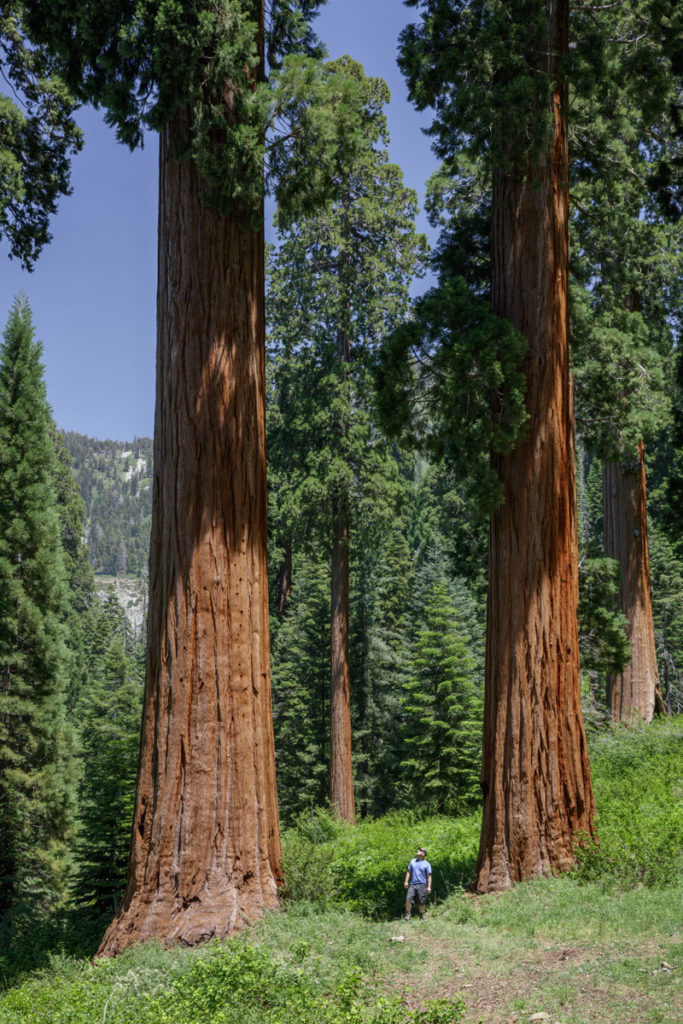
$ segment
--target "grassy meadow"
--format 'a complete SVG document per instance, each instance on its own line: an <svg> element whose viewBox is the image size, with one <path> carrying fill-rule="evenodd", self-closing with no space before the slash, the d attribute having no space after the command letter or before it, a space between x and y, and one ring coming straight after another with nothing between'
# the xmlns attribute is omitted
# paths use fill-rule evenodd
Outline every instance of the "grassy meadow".
<svg viewBox="0 0 683 1024"><path fill-rule="evenodd" d="M577 870L570 876L531 881L500 895L477 897L466 891L477 850L478 816L463 819L431 818L420 822L399 814L350 828L317 811L284 835L288 888L283 908L234 939L196 949L165 950L153 944L133 949L115 960L97 961L53 951L42 970L10 979L0 995L0 1024L391 1024L504 1024L524 1021L581 1024L681 1024L683 1012L683 722L681 717L641 728L612 730L592 740L592 758L601 846L580 852ZM424 922L400 920L404 868L418 841L426 844L435 875L435 899Z"/></svg>

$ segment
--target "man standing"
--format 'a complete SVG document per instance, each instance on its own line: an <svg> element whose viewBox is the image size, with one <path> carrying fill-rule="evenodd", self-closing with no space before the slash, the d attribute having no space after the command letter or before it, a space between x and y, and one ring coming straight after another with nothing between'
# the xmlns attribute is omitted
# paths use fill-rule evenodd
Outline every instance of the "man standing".
<svg viewBox="0 0 683 1024"><path fill-rule="evenodd" d="M410 921L412 906L416 900L420 918L423 920L427 896L431 893L432 871L431 866L426 859L426 849L418 848L416 857L411 860L407 870L404 882L404 887L407 891L406 896L406 909L405 920Z"/></svg>

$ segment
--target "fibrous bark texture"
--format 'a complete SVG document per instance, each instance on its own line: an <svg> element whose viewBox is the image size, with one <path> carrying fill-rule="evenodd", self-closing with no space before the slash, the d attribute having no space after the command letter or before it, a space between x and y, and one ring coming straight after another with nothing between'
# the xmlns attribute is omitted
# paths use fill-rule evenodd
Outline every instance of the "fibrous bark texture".
<svg viewBox="0 0 683 1024"><path fill-rule="evenodd" d="M495 171L492 223L492 295L494 312L510 320L530 341L526 363L528 423L527 434L511 455L492 459L504 484L505 502L494 514L491 521L482 784L484 799L482 830L475 882L478 892L501 890L523 879L564 870L574 864L573 844L578 833L592 833L594 806L580 700L577 615L578 573L573 412L568 360L567 290L568 278L568 157L565 113L566 90L557 84L553 96L554 129L552 144L535 157L524 176ZM547 2L548 40L538 41L549 54L551 82L558 75L554 60L567 51L568 4Z"/></svg>
<svg viewBox="0 0 683 1024"><path fill-rule="evenodd" d="M112 955L134 942L152 938L189 944L229 933L277 905L281 857L275 777L270 690L266 552L266 483L265 476L263 235L240 224L237 215L223 216L200 202L201 183L193 160L174 161L174 142L184 126L180 114L160 136L158 340L154 496L150 567L147 669L138 782L128 884L122 908L105 935L99 954Z"/></svg>
<svg viewBox="0 0 683 1024"><path fill-rule="evenodd" d="M353 781L350 706L349 637L349 521L348 502L345 496L334 501L331 586L331 674L330 697L330 800L336 814L344 820L355 823L356 817Z"/></svg>
<svg viewBox="0 0 683 1024"><path fill-rule="evenodd" d="M627 722L642 718L646 722L652 721L655 711L664 709L659 683L652 612L647 521L644 445L640 442L636 456L632 463L608 463L603 466L603 500L605 552L621 566L618 605L629 621L627 635L632 647L631 659L621 673L607 677L607 702L613 721Z"/></svg>
<svg viewBox="0 0 683 1024"><path fill-rule="evenodd" d="M291 599L292 583L292 542L291 537L287 537L284 542L284 550L281 564L278 576L278 614L281 619L283 617Z"/></svg>
<svg viewBox="0 0 683 1024"><path fill-rule="evenodd" d="M356 816L353 780L350 701L349 635L349 561L350 519L348 490L342 486L332 501L331 611L330 714L330 801L335 813L342 819L355 824ZM341 370L341 379L346 381L350 356L350 340L346 331L337 329L337 357ZM345 437L349 428L347 411L340 415L338 426L340 440Z"/></svg>

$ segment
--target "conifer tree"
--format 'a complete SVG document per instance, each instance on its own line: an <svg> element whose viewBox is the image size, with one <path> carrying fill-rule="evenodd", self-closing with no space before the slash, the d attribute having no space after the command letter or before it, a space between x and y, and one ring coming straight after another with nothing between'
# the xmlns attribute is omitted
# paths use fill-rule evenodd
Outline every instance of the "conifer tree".
<svg viewBox="0 0 683 1024"><path fill-rule="evenodd" d="M414 553L410 549L407 536L405 511L398 511L383 536L362 545L355 553L353 571L358 583L354 589L352 607L351 658L353 673L357 681L352 708L356 757L356 786L361 815L380 815L402 804L402 793L398 785L402 744L402 689L411 672L410 647L413 631L410 610L416 582Z"/></svg>
<svg viewBox="0 0 683 1024"><path fill-rule="evenodd" d="M490 310L509 325L501 327L444 264L442 286L455 315L442 314L436 294L425 308L425 337L444 368L435 390L444 415L426 428L445 455L452 449L462 457L462 432L491 446L491 467L500 483L493 489L491 475L480 471L481 492L491 505L504 498L491 517L483 768L484 813L476 882L479 892L504 888L523 878L571 867L575 834L593 832L594 806L580 703L577 612L578 576L573 421L568 358L568 222L567 77L569 6L566 0L518 0L507 2L409 0L422 14L421 22L403 31L400 61L416 106L436 108L431 133L456 187L468 184L468 170L479 160L490 177ZM466 209L469 197L466 188L459 192ZM398 341L410 350L412 337ZM474 394L474 412L466 399Z"/></svg>
<svg viewBox="0 0 683 1024"><path fill-rule="evenodd" d="M652 597L655 639L662 699L667 713L680 714L683 710L683 560L676 548L672 545L668 536L654 519L649 536L652 577L656 584Z"/></svg>
<svg viewBox="0 0 683 1024"><path fill-rule="evenodd" d="M415 641L411 676L404 686L402 714L404 726L404 754L401 766L403 790L412 806L420 806L433 813L458 814L470 809L480 798L482 695L477 689L474 677L474 658L467 638L459 627L456 610L444 581L438 581L431 586L424 612L423 624Z"/></svg>
<svg viewBox="0 0 683 1024"><path fill-rule="evenodd" d="M382 80L365 78L361 66L346 57L325 66L323 75L344 119L346 134L360 138L351 158L341 152L334 174L332 198L318 214L295 222L285 233L271 263L269 318L271 337L280 354L274 369L274 385L280 406L282 426L290 433L289 444L275 442L275 451L286 452L290 463L289 503L305 510L329 541L331 568L330 799L342 819L355 820L352 760L349 648L349 561L353 518L366 529L391 514L396 477L395 463L373 422L371 404L370 354L395 320L407 311L409 281L419 268L426 241L415 232L416 197L403 184L401 170L388 162L386 120L382 110L390 95ZM314 149L308 156L314 165L318 158Z"/></svg>
<svg viewBox="0 0 683 1024"><path fill-rule="evenodd" d="M93 570L88 558L88 550L84 540L85 513L83 500L71 471L71 460L60 433L54 430L53 440L56 456L56 497L61 530L61 537L70 598L69 604L67 645L70 657L68 699L68 709L70 718L78 733L79 723L76 709L81 695L88 685L89 667L84 640L84 625L95 598Z"/></svg>
<svg viewBox="0 0 683 1024"><path fill-rule="evenodd" d="M30 309L25 298L18 298L11 309L0 352L0 924L3 948L22 939L61 904L66 893L76 808L76 780L73 731L67 719L68 659L65 624L69 602L56 493L57 470L53 440L54 426L46 397L40 345L35 339Z"/></svg>
<svg viewBox="0 0 683 1024"><path fill-rule="evenodd" d="M602 80L591 90L578 92L576 108L578 159L574 160L573 272L578 282L572 293L573 359L576 376L577 421L585 444L603 461L604 541L606 552L620 565L618 604L627 619L632 652L622 671L608 676L607 699L612 718L626 722L636 715L648 721L661 706L651 605L644 451L667 420L669 398L666 378L672 343L671 329L679 317L682 278L680 230L663 216L651 183L663 159L675 158L680 146L670 122L669 107L675 108L682 78L668 56L662 29L646 2L598 11L590 22L601 43ZM648 82L643 84L641 68L648 66Z"/></svg>
<svg viewBox="0 0 683 1024"><path fill-rule="evenodd" d="M11 0L0 8L0 74L8 93L0 92L0 236L6 238L10 247L10 254L18 258L29 271L45 244L49 242L49 217L55 212L59 196L70 193L70 156L82 147L81 133L73 118L75 103L66 86L55 72L54 62L44 48L31 45L26 39L22 23L22 3Z"/></svg>
<svg viewBox="0 0 683 1024"><path fill-rule="evenodd" d="M666 488L666 496L662 514L663 527L667 531L671 543L678 553L679 557L683 557L683 473L683 353L679 342L674 359L674 377L672 411L672 424L671 437L672 453Z"/></svg>
<svg viewBox="0 0 683 1024"><path fill-rule="evenodd" d="M107 5L28 0L22 6L31 36L58 56L59 68L79 98L102 105L121 142L140 145L145 127L160 132L157 386L145 708L128 886L122 906L100 949L108 955L147 937L192 943L229 932L278 904L280 850L271 712L267 591L264 378L264 290L262 213L266 130L281 115L298 116L298 132L283 132L269 158L269 170L278 172L280 196L291 209L313 205L329 188L328 168L340 135L308 113L310 96L321 84L315 63L304 57L282 68L277 101L266 77L266 55L275 68L286 53L311 51L313 40L307 23L319 0L280 1L270 5L267 32L264 0L231 0L180 5L173 0ZM301 172L309 137L323 125L330 146L308 180Z"/></svg>
<svg viewBox="0 0 683 1024"><path fill-rule="evenodd" d="M81 753L83 769L80 791L80 822L78 848L78 872L74 882L74 896L85 917L92 922L98 932L118 910L125 890L130 842L130 826L134 804L143 688L141 674L142 660L127 634L128 628L123 611L113 596L96 609L91 625L88 645L89 677L87 691L82 694L78 709L82 727Z"/></svg>
<svg viewBox="0 0 683 1024"><path fill-rule="evenodd" d="M272 652L273 708L279 803L283 823L291 825L301 813L312 806L326 806L328 793L329 739L329 564L324 552L317 548L296 552L293 559L294 582L286 614L274 627Z"/></svg>

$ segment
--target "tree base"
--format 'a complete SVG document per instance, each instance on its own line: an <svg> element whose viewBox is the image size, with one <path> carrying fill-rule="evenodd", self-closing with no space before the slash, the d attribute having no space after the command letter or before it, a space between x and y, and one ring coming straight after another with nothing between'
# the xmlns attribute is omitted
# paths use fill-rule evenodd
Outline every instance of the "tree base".
<svg viewBox="0 0 683 1024"><path fill-rule="evenodd" d="M208 887L203 899L196 898L188 905L170 897L165 898L160 894L150 900L143 900L138 894L128 905L124 904L107 930L97 953L96 957L114 957L133 944L156 940L168 948L174 945L195 946L216 938L226 938L252 925L266 913L279 909L280 901L274 881L271 889L264 891L261 885L232 887L213 894Z"/></svg>

